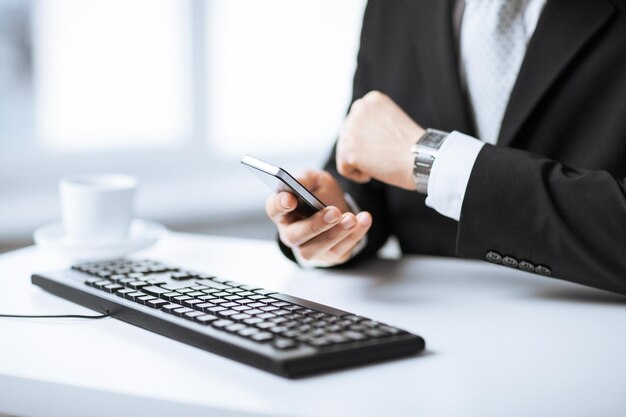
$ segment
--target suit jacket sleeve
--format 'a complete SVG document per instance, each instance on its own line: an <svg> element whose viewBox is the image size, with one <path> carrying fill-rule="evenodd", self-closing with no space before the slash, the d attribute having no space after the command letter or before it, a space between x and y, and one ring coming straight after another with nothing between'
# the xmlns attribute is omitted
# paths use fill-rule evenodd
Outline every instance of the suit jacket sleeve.
<svg viewBox="0 0 626 417"><path fill-rule="evenodd" d="M626 181L614 178L606 171L576 170L550 159L517 149L485 145L479 154L471 174L464 200L457 235L457 253L462 256L484 259L489 251L530 263L536 272L611 291L626 294Z"/></svg>
<svg viewBox="0 0 626 417"><path fill-rule="evenodd" d="M339 181L344 191L352 196L362 210L372 213L373 222L368 234L367 245L353 260L369 257L375 254L386 241L389 235L388 218L383 185L376 181L365 184L359 184L342 177L337 171L335 157L335 146L323 168L329 172ZM379 2L369 1L366 7L360 39L360 47L357 59L357 67L353 82L352 102L361 97L371 90L374 67L374 54L378 40L375 34L379 32L376 26L385 20L380 19ZM292 251L278 240L282 251L286 256L295 261Z"/></svg>

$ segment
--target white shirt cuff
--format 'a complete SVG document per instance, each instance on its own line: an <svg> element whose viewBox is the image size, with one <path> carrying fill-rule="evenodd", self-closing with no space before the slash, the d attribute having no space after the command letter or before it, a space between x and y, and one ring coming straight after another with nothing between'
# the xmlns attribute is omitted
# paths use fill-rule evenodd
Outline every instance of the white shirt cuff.
<svg viewBox="0 0 626 417"><path fill-rule="evenodd" d="M298 264L302 267L307 269L316 268L321 268L334 266L334 264L329 263L316 260L307 260L302 258L297 250L294 249L293 252L295 258ZM366 235L356 244L351 253L350 258L351 259L360 253L367 244L367 235ZM354 200L349 194L345 193L344 197L350 210L355 214L360 212L360 208Z"/></svg>
<svg viewBox="0 0 626 417"><path fill-rule="evenodd" d="M441 214L458 221L460 217L464 196L474 164L479 153L485 143L477 139L454 130L448 136L442 145L432 167L428 184L428 195L425 202L427 206L431 207Z"/></svg>

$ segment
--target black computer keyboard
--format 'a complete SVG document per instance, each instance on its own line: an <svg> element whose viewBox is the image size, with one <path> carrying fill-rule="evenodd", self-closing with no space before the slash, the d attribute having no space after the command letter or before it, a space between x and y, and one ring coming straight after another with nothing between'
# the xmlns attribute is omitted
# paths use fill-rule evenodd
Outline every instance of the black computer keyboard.
<svg viewBox="0 0 626 417"><path fill-rule="evenodd" d="M359 364L414 354L424 350L424 341L421 337L389 325L314 302L249 285L148 260L123 260L79 264L68 270L32 275L32 282L52 293L124 321L203 349L282 376L292 377Z"/></svg>

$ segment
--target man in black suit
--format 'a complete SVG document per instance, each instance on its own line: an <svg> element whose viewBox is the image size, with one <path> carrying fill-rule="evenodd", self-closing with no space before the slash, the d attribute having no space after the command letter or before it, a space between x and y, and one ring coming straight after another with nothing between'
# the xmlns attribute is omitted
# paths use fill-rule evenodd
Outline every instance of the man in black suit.
<svg viewBox="0 0 626 417"><path fill-rule="evenodd" d="M285 192L268 198L266 210L278 227L282 250L305 265L330 266L374 255L391 234L397 237L403 252L477 258L515 268L626 294L626 67L626 0L508 0L442 0L398 1L370 0L365 13L352 104L340 138L324 171L310 171L301 180L331 206L305 220L293 213L297 201ZM443 132L424 130L421 126L436 128Z"/></svg>

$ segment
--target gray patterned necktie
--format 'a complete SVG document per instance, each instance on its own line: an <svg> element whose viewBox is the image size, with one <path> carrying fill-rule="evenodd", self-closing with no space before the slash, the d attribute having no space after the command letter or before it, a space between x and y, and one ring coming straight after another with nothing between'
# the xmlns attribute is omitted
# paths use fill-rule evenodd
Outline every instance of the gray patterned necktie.
<svg viewBox="0 0 626 417"><path fill-rule="evenodd" d="M479 138L488 143L496 143L505 109L526 50L526 40L523 13L527 0L466 0L461 30L461 50L468 91Z"/></svg>

